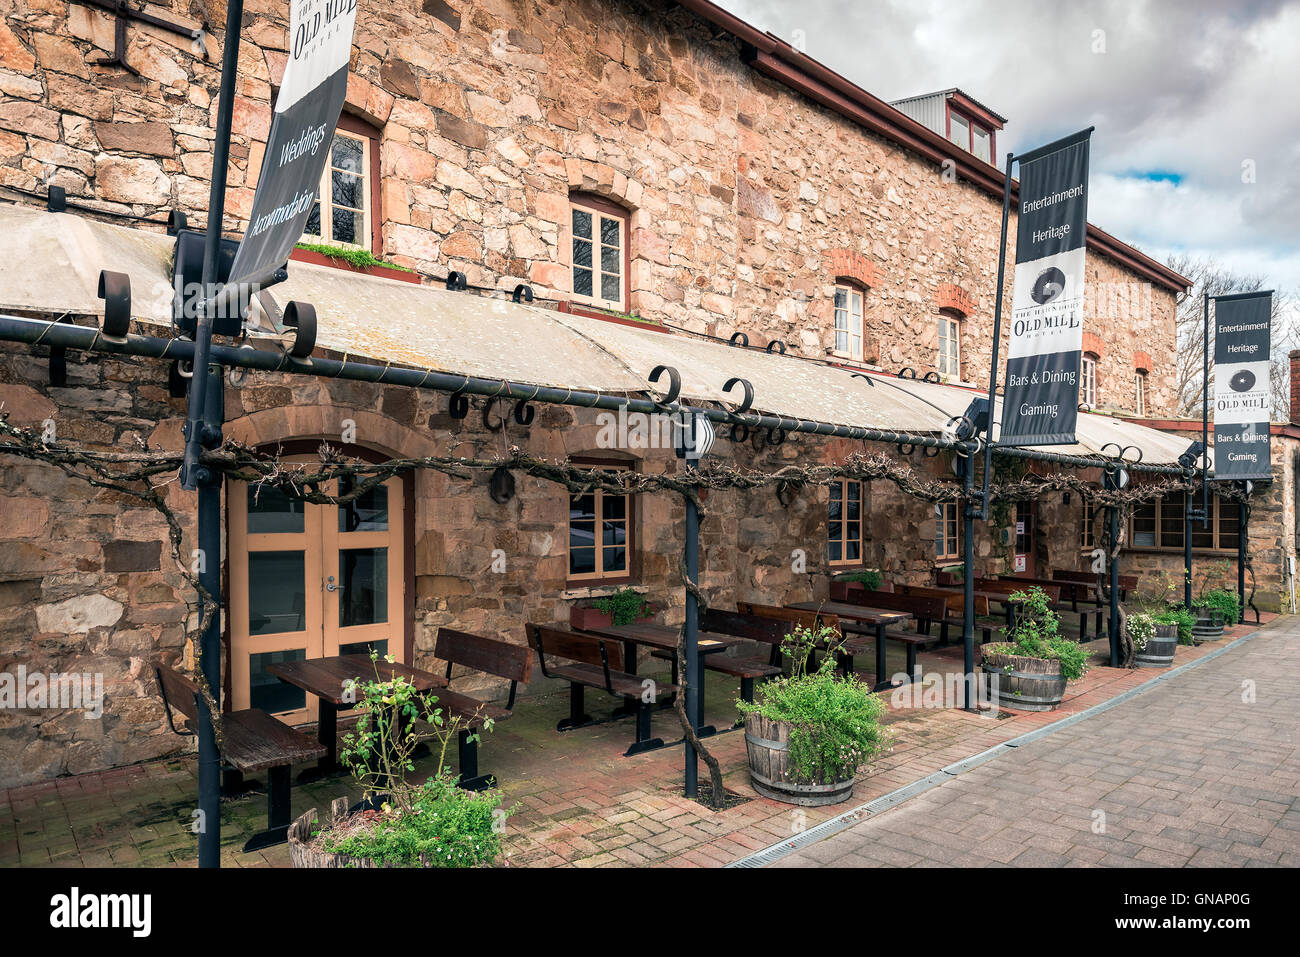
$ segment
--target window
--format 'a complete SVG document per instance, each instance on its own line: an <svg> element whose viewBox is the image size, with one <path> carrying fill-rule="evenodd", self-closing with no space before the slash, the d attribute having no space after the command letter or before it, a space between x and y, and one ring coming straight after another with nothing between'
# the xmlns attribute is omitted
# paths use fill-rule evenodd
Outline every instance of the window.
<svg viewBox="0 0 1300 957"><path fill-rule="evenodd" d="M1080 507L1080 518L1081 522L1079 544L1082 550L1091 550L1096 547L1095 526L1097 507L1088 501L1086 497L1081 496Z"/></svg>
<svg viewBox="0 0 1300 957"><path fill-rule="evenodd" d="M304 229L304 238L328 244L362 248L377 254L381 246L378 211L379 134L377 130L354 117L342 114L330 148L329 158L322 176L317 199Z"/></svg>
<svg viewBox="0 0 1300 957"><path fill-rule="evenodd" d="M854 480L840 480L831 484L828 515L828 557L830 565L857 565L863 561L863 531L864 517L867 509L864 483Z"/></svg>
<svg viewBox="0 0 1300 957"><path fill-rule="evenodd" d="M858 287L840 283L835 286L834 306L835 351L846 355L853 359L863 360L863 332L864 328L863 315L864 295L862 290Z"/></svg>
<svg viewBox="0 0 1300 957"><path fill-rule="evenodd" d="M958 501L935 504L935 527L936 561L948 561L960 559Z"/></svg>
<svg viewBox="0 0 1300 957"><path fill-rule="evenodd" d="M948 137L951 142L985 162L992 163L993 143L993 135L991 130L950 109L948 121Z"/></svg>
<svg viewBox="0 0 1300 957"><path fill-rule="evenodd" d="M571 256L573 294L575 299L606 308L621 311L626 309L627 237L628 216L626 211L599 197L571 196L571 229L572 233Z"/></svg>
<svg viewBox="0 0 1300 957"><path fill-rule="evenodd" d="M1145 416L1147 412L1146 390L1147 391L1146 373L1139 371L1135 373L1135 413L1139 416Z"/></svg>
<svg viewBox="0 0 1300 957"><path fill-rule="evenodd" d="M1184 546L1184 509L1186 505L1186 493L1179 493L1166 499L1141 503L1135 506L1131 520L1131 540L1135 548L1183 550ZM1236 550L1238 546L1239 516L1236 503L1223 501L1212 495L1210 523L1204 528L1199 520L1192 523L1192 548L1200 550Z"/></svg>
<svg viewBox="0 0 1300 957"><path fill-rule="evenodd" d="M1099 358L1091 353L1084 353L1081 362L1081 377L1080 400L1091 408L1096 408L1096 364Z"/></svg>
<svg viewBox="0 0 1300 957"><path fill-rule="evenodd" d="M570 580L629 580L631 576L630 556L632 547L633 496L606 493L602 489L588 493L571 496L570 503L568 544ZM609 471L625 471L628 466L602 462L586 462Z"/></svg>
<svg viewBox="0 0 1300 957"><path fill-rule="evenodd" d="M939 373L954 380L960 381L960 319L955 314L949 315L941 314L939 318L939 344L937 368Z"/></svg>

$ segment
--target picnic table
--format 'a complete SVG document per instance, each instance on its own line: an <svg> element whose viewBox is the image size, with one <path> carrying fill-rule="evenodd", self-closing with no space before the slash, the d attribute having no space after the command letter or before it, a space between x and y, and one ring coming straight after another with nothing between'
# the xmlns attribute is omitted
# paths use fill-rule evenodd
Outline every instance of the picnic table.
<svg viewBox="0 0 1300 957"><path fill-rule="evenodd" d="M1012 599L1009 592L982 589L977 586L973 593L974 597L983 598L992 602L997 602L1003 605L1008 628L1014 628L1016 610L1024 601ZM964 595L963 586L927 586L934 590L946 592L957 595Z"/></svg>
<svg viewBox="0 0 1300 957"><path fill-rule="evenodd" d="M651 622L636 622L631 624L584 628L587 633L622 642L624 647L623 665L625 674L637 675L637 646L675 653L678 645L679 628ZM720 653L740 643L738 639L727 636L700 632L697 635L697 648L700 655ZM703 716L704 690L704 668L699 671L700 686L696 701L696 714L691 716L692 725L698 736L702 737L716 733L715 727L704 725ZM632 713L622 708L615 712ZM671 703L669 698L664 705Z"/></svg>
<svg viewBox="0 0 1300 957"><path fill-rule="evenodd" d="M339 768L337 760L337 720L339 712L356 706L356 692L347 689L367 680L373 680L388 681L399 676L407 679L417 691L429 691L446 687L448 681L441 676L417 669L399 662L389 663L381 658L375 662L366 654L353 654L278 663L268 666L267 671L278 678L315 696L319 700L318 741L327 748L327 754L320 758L314 775L306 771L299 779L335 773Z"/></svg>
<svg viewBox="0 0 1300 957"><path fill-rule="evenodd" d="M785 607L805 611L822 612L835 615L842 620L852 621L875 628L876 681L872 691L879 691L893 686L886 676L887 668L885 644L889 637L886 631L888 626L908 622L914 617L910 612L879 608L843 602L795 602ZM913 680L910 674L908 680Z"/></svg>

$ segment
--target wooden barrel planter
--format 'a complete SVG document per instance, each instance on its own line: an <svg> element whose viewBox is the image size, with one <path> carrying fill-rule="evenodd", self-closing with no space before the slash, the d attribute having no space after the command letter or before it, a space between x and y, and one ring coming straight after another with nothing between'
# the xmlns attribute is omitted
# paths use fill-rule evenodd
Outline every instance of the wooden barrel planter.
<svg viewBox="0 0 1300 957"><path fill-rule="evenodd" d="M1198 645L1203 642L1221 639L1224 629L1224 623L1220 614L1216 609L1200 608L1196 610L1198 616L1192 628L1193 643Z"/></svg>
<svg viewBox="0 0 1300 957"><path fill-rule="evenodd" d="M752 785L759 794L781 802L804 806L820 806L841 803L851 798L855 777L833 782L797 783L790 774L790 757L788 747L791 723L782 721L774 721L752 713L746 717L745 735Z"/></svg>
<svg viewBox="0 0 1300 957"><path fill-rule="evenodd" d="M287 837L291 864L293 868L374 868L375 864L368 859L333 853L322 850L315 846L312 835L313 830L318 828L319 818L317 811L314 807L297 818L290 826Z"/></svg>
<svg viewBox="0 0 1300 957"><path fill-rule="evenodd" d="M1163 668L1172 666L1175 651L1178 641L1178 624L1155 624L1155 633L1148 641L1145 649L1135 655L1135 663L1138 667Z"/></svg>
<svg viewBox="0 0 1300 957"><path fill-rule="evenodd" d="M996 678L997 707L1023 711L1050 711L1060 706L1066 687L1066 680L1062 674L1060 661L1026 657L985 650L982 663L988 700L992 701L993 683Z"/></svg>

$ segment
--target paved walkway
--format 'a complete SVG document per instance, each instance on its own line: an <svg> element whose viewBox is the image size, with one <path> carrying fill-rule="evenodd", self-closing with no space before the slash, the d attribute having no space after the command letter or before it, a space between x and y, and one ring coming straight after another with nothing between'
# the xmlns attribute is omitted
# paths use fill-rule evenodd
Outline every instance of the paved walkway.
<svg viewBox="0 0 1300 957"><path fill-rule="evenodd" d="M1112 867L1157 866L1300 866L1300 623L1293 618L1263 631L1255 638L1102 713L1025 744L859 824L779 860L772 866L1089 866Z"/></svg>

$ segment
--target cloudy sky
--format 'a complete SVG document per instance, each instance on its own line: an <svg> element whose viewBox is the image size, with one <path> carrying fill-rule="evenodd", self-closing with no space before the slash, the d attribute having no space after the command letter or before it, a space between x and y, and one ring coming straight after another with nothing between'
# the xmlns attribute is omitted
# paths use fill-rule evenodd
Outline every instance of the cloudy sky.
<svg viewBox="0 0 1300 957"><path fill-rule="evenodd" d="M1089 220L1161 260L1178 251L1215 258L1237 272L1262 275L1267 286L1300 290L1300 0L940 0L715 0L728 10L792 43L886 101L956 86L1010 119L998 143L999 154L1027 149L1094 124Z"/></svg>

